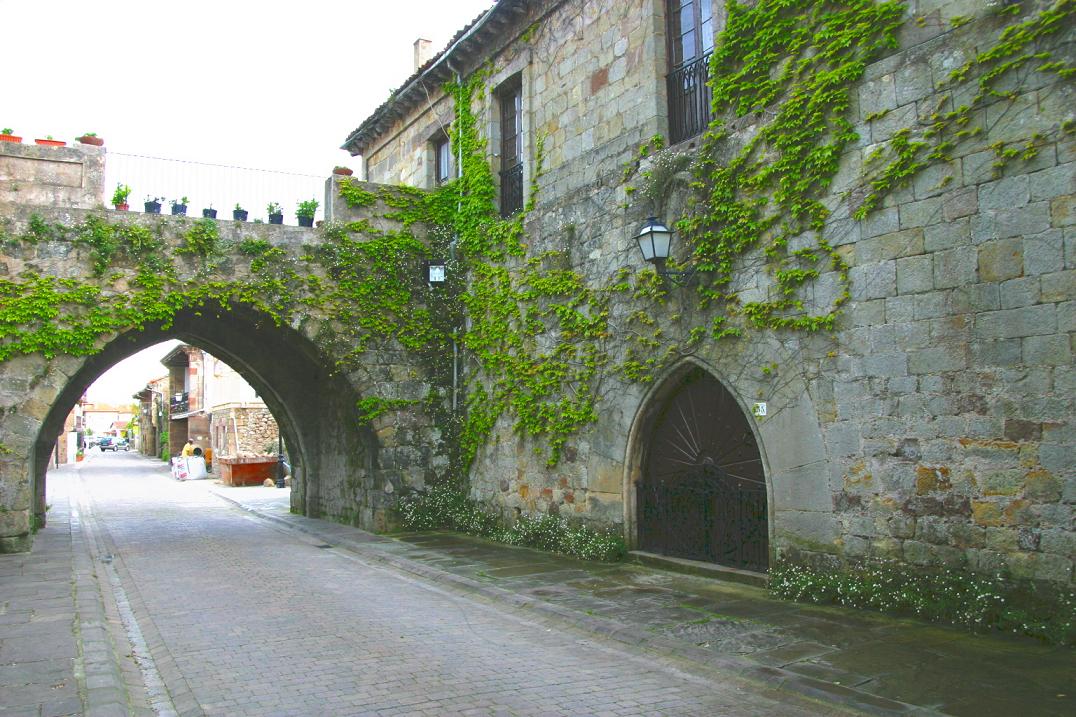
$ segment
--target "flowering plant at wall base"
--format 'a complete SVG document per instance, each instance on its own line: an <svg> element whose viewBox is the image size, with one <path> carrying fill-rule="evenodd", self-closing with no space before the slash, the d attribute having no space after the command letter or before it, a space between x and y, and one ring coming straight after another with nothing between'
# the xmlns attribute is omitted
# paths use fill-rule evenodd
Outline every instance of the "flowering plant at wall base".
<svg viewBox="0 0 1076 717"><path fill-rule="evenodd" d="M618 534L597 532L582 525L573 525L563 518L551 515L522 515L510 526L503 519L469 498L458 488L448 485L440 485L402 495L398 507L404 526L414 530L448 529L511 545L531 547L590 560L618 561L626 554L624 540Z"/></svg>
<svg viewBox="0 0 1076 717"><path fill-rule="evenodd" d="M771 570L769 588L772 594L782 598L802 602L839 605L918 617L927 621L949 623L977 631L998 630L1023 634L1058 644L1076 644L1076 591L1003 576L975 573L966 568L914 567L888 561L874 560L838 568L819 568L782 562Z"/></svg>

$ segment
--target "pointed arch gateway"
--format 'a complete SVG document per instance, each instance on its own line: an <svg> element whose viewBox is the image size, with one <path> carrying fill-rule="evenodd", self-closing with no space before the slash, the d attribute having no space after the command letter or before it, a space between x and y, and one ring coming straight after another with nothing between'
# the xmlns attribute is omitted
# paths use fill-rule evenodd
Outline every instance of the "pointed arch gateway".
<svg viewBox="0 0 1076 717"><path fill-rule="evenodd" d="M671 556L709 562L733 568L765 573L769 560L767 485L761 452L751 425L735 397L716 377L700 366L692 365L672 375L656 393L638 434L640 449L635 452L638 462L634 490L636 541L639 550Z"/></svg>

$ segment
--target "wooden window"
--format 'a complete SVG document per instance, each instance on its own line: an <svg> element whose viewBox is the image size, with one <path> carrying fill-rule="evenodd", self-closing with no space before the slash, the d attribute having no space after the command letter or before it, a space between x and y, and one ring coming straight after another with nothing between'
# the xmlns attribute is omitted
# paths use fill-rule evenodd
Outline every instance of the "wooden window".
<svg viewBox="0 0 1076 717"><path fill-rule="evenodd" d="M498 88L497 95L500 111L500 154L501 216L508 217L523 209L523 168L522 89L521 76L515 75Z"/></svg>
<svg viewBox="0 0 1076 717"><path fill-rule="evenodd" d="M451 141L447 135L442 135L434 142L435 176L436 185L440 185L452 179L452 160Z"/></svg>

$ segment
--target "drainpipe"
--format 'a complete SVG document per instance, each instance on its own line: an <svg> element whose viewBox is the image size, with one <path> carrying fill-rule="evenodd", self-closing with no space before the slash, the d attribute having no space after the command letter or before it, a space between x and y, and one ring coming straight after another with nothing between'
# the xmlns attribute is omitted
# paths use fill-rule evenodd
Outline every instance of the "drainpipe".
<svg viewBox="0 0 1076 717"><path fill-rule="evenodd" d="M453 416L458 412L459 357L458 345L454 336L452 342L453 361L452 380L452 397L451 401ZM463 177L463 152L462 141L457 141L457 180ZM449 245L449 259L451 263L456 258L456 248L458 241L458 232ZM446 59L446 65L455 75L457 87L462 84L462 78L459 72L452 67L451 59ZM458 213L462 211L462 194L458 197L457 208Z"/></svg>

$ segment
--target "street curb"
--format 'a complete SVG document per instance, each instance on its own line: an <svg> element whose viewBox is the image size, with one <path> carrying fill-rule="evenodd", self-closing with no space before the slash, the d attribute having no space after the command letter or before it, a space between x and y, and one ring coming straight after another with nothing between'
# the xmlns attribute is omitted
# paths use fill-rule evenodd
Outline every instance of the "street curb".
<svg viewBox="0 0 1076 717"><path fill-rule="evenodd" d="M796 674L778 667L760 665L742 658L716 656L711 652L607 618L583 613L535 598L525 596L402 557L371 550L370 543L398 542L394 538L366 533L360 529L301 516L273 514L243 503L210 487L212 493L259 518L314 537L358 555L369 562L385 565L435 584L446 586L490 601L535 613L546 619L637 648L641 648L688 663L690 667L712 673L732 674L770 688L876 715L942 715L935 710L869 694L855 689ZM356 541L340 535L341 528L370 536L370 541Z"/></svg>

